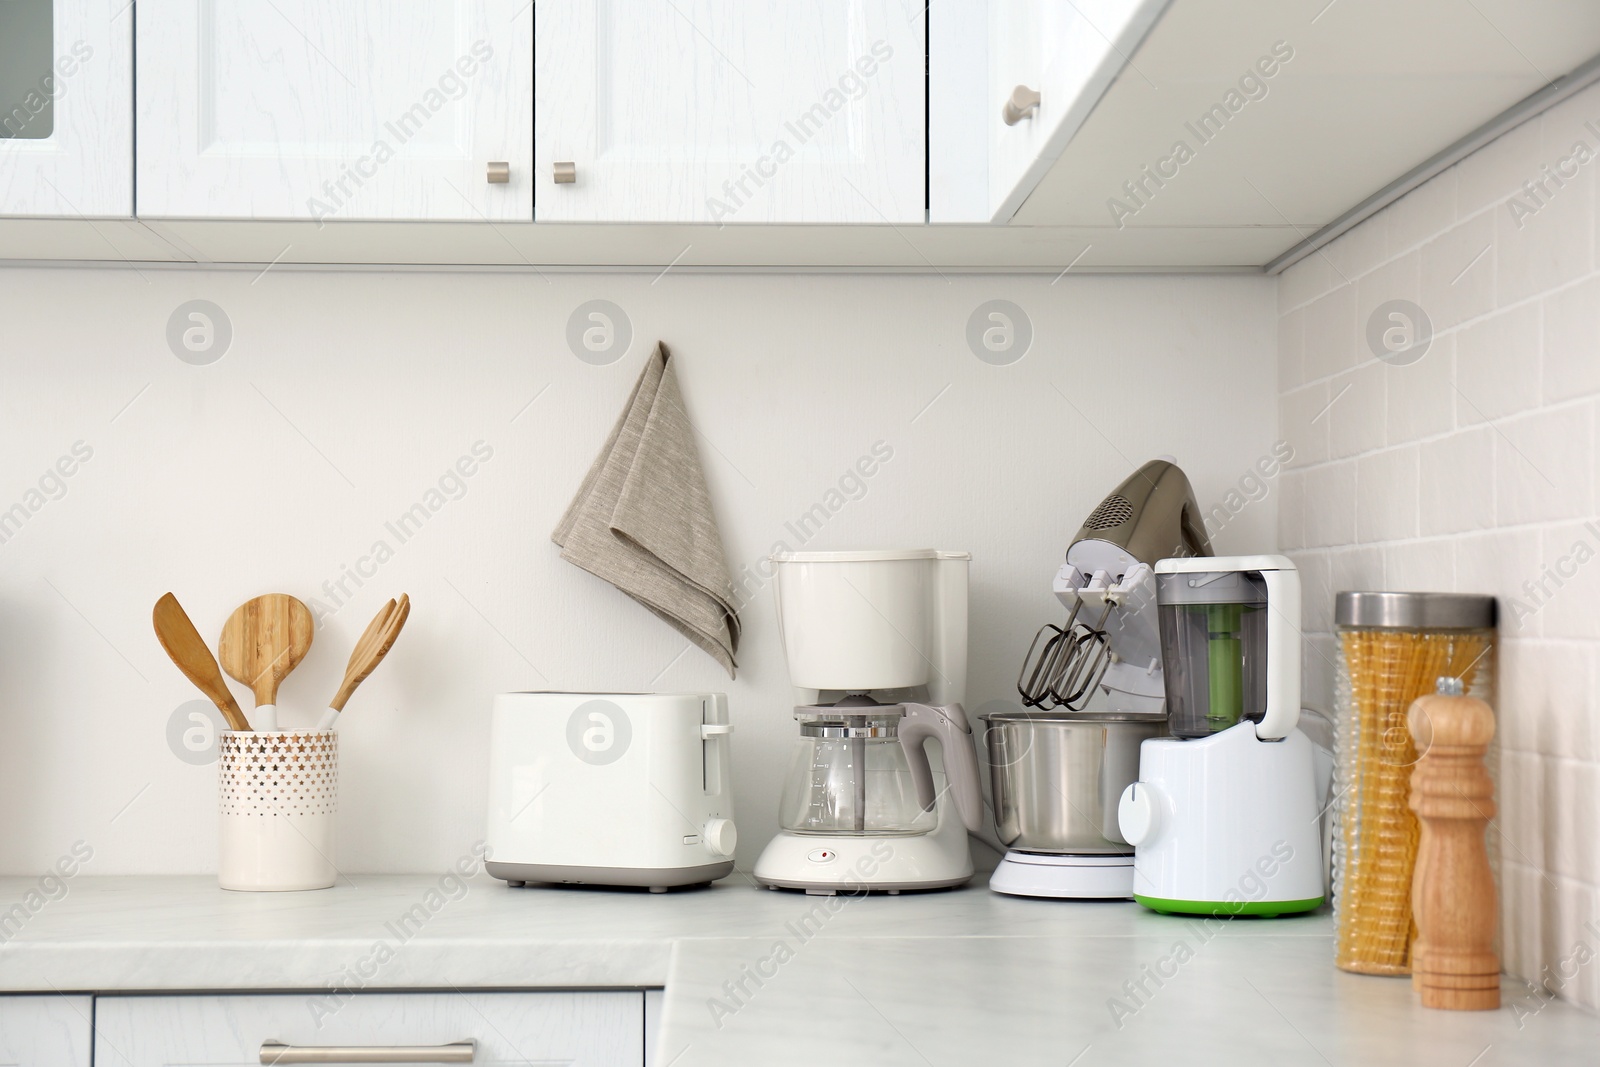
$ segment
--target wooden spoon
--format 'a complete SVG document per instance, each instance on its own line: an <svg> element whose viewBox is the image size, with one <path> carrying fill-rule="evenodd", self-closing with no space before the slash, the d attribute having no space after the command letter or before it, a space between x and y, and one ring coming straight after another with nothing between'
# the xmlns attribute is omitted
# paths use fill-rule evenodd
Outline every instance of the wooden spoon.
<svg viewBox="0 0 1600 1067"><path fill-rule="evenodd" d="M221 665L231 677L251 688L256 702L256 723L260 730L276 730L276 693L283 678L300 664L309 650L314 637L314 621L307 606L291 595L276 593L253 598L235 610L224 625L219 644Z"/></svg>
<svg viewBox="0 0 1600 1067"><path fill-rule="evenodd" d="M374 618L358 641L348 663L342 683L318 725L318 729L328 729L333 726L353 692L372 672L385 657L397 638L409 614L410 603L408 595L402 594L398 602L391 600Z"/></svg>
<svg viewBox="0 0 1600 1067"><path fill-rule="evenodd" d="M232 730L248 732L251 726L228 688L214 657L174 595L169 592L158 600L153 610L153 623L158 639L169 656L185 675L192 682L219 708Z"/></svg>

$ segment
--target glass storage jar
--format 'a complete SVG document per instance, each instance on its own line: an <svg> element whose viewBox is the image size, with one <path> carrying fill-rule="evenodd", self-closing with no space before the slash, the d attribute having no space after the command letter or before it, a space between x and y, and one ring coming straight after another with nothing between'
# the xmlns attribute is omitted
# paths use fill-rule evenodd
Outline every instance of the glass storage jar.
<svg viewBox="0 0 1600 1067"><path fill-rule="evenodd" d="M1493 704L1496 609L1494 597L1468 594L1341 592L1336 596L1335 621L1338 638L1335 817L1333 835L1334 917L1337 966L1347 971L1384 975L1408 975L1415 930L1411 908L1411 885L1421 829L1409 806L1410 776L1418 755L1407 721L1407 710L1417 697L1434 692L1439 677L1460 678L1465 693Z"/></svg>

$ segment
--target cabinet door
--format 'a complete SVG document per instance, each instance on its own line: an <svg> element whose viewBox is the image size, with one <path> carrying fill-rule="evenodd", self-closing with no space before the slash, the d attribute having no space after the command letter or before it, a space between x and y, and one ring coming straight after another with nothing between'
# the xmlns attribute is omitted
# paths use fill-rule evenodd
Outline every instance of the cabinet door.
<svg viewBox="0 0 1600 1067"><path fill-rule="evenodd" d="M989 189L992 222L1006 222L1012 217L1061 153L1117 76L1171 0L1075 0L1070 4L1053 0L1006 0L989 5ZM1040 98L1037 110L1009 125L1002 116L1004 106L1018 86L1036 90ZM1124 76L1140 77L1135 69Z"/></svg>
<svg viewBox="0 0 1600 1067"><path fill-rule="evenodd" d="M532 13L526 0L440 0L428 3L395 3L390 0L143 0L138 7L138 213L147 217L333 219L531 220L531 81ZM491 182L490 163L507 163L508 182Z"/></svg>
<svg viewBox="0 0 1600 1067"><path fill-rule="evenodd" d="M96 1061L126 1067L203 1067L260 1063L263 1042L325 1050L364 1048L365 1058L342 1057L344 1062L383 1062L375 1047L440 1046L475 1040L474 1064L576 1063L589 1067L642 1067L644 1042L642 992L577 993L327 993L251 995L105 996L96 999ZM340 1062L340 1052L323 1053L320 1062ZM370 961L352 961L352 971Z"/></svg>
<svg viewBox="0 0 1600 1067"><path fill-rule="evenodd" d="M62 217L129 217L133 210L132 10L128 0L0 0L0 215Z"/></svg>
<svg viewBox="0 0 1600 1067"><path fill-rule="evenodd" d="M49 995L0 996L0 1067L90 1067L92 1003L88 996Z"/></svg>
<svg viewBox="0 0 1600 1067"><path fill-rule="evenodd" d="M810 0L804 3L754 3L744 0L542 0L536 6L535 114L536 212L540 221L921 223L925 208L925 92L922 5L890 0ZM553 164L572 163L576 181L557 184Z"/></svg>

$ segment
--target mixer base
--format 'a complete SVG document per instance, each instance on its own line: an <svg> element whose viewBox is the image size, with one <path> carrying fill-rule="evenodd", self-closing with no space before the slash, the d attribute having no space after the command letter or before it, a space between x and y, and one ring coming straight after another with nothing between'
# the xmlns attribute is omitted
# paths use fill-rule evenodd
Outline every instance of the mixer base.
<svg viewBox="0 0 1600 1067"><path fill-rule="evenodd" d="M989 885L992 891L1008 895L1064 899L1101 899L1132 900L1134 887L1134 855L1072 855L1023 852L1014 849L1008 851L992 876Z"/></svg>

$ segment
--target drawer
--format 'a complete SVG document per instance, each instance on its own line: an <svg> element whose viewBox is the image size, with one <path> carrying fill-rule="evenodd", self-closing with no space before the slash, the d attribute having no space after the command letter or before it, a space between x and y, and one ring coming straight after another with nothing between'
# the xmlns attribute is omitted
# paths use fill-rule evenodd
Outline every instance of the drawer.
<svg viewBox="0 0 1600 1067"><path fill-rule="evenodd" d="M582 1067L642 1067L644 1051L644 994L639 992L573 993L364 993L339 995L326 993L250 995L104 996L96 999L96 1055L98 1062L123 1067L227 1067L259 1064L264 1041L299 1047L336 1048L391 1046L439 1046L471 1039L477 1042L474 1064L560 1062ZM356 1062L345 1055L308 1062ZM361 1062L385 1062L377 1052Z"/></svg>
<svg viewBox="0 0 1600 1067"><path fill-rule="evenodd" d="M0 996L0 1067L90 1067L92 1006L91 997L49 994Z"/></svg>

